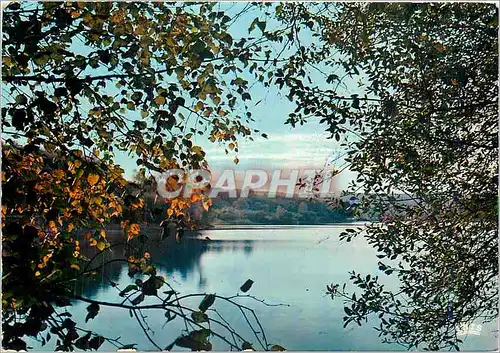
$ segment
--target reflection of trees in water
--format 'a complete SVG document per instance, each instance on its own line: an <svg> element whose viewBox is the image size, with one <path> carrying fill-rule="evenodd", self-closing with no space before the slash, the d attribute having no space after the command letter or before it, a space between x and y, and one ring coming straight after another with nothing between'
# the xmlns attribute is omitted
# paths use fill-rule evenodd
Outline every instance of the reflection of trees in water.
<svg viewBox="0 0 500 353"><path fill-rule="evenodd" d="M252 251L253 249L253 245L252 247L253 241L251 240L247 240L243 241L244 246L243 249L244 253L248 256Z"/></svg>
<svg viewBox="0 0 500 353"><path fill-rule="evenodd" d="M111 260L125 259L129 256L141 257L148 251L159 273L166 273L167 278L179 274L184 281L198 271L199 275L198 285L201 291L207 286L208 279L204 277L201 262L201 258L204 253L211 252L219 253L225 251L242 251L248 256L253 250L253 240L206 240L202 238L184 237L180 243L176 242L174 238L168 238L162 241L155 239L146 239L143 244L137 239L130 243L130 246L120 245L112 247L111 252L107 251L93 260L91 268L99 267ZM110 281L121 284L133 281L127 274L128 265L123 262L114 261L107 264L99 270L97 275L77 280L74 289L76 294L90 298L94 298L99 291L104 290L110 286ZM83 252L91 258L96 254L96 248L82 248Z"/></svg>

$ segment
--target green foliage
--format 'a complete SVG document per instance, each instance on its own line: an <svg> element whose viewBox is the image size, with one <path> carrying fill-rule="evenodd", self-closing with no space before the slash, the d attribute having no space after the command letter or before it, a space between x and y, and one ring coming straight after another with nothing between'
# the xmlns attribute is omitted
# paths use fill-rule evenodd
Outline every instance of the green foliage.
<svg viewBox="0 0 500 353"><path fill-rule="evenodd" d="M228 28L243 15L217 10L216 3L112 2L23 2L10 4L3 13L2 80L7 98L3 100L2 113L3 341L3 348L27 349L23 336L38 337L44 344L56 335L56 350L97 349L106 341L120 347L128 346L84 330L57 310L69 305L71 300L87 300L74 297L70 285L75 278L96 273L93 260L80 252L80 241L102 253L110 249L103 226L113 221L122 223L127 242L140 238L144 202L123 178L123 171L115 162L115 152L122 151L135 158L144 182L146 169L159 172L171 168L208 168L203 149L192 142L195 135L205 135L211 142L221 142L229 153L238 153L237 137L250 138L257 130L251 129L251 79L267 87L275 84L298 107L286 120L293 128L318 118L333 138L349 150L347 161L359 177L348 193L362 196L356 212L383 218L384 222L344 233L346 239L362 234L379 253L381 272L400 278L400 290L395 293L384 290L377 277L352 274L352 281L363 293L357 297L330 285L327 291L348 301L345 322L363 322L370 314L380 317L380 332L384 339L408 346L435 349L458 347L457 326L478 319L489 321L498 315L497 191L498 187L498 38L498 10L493 4L334 3L324 4L293 3L249 5L259 13L251 23L241 23L252 35L234 39ZM137 253L124 259L131 275L137 275L136 287L116 288L129 304L120 304L141 322L140 309L145 296L154 296L166 282L157 275L148 253ZM207 210L211 204L201 193L192 199L173 199L165 217L186 225L186 213L194 202ZM210 336L218 333L198 326L173 343L191 349L211 349ZM175 292L170 292L158 309L165 310L167 323L179 316L200 326L204 316L183 316ZM259 205L274 212L269 222L291 222L295 214L284 203ZM87 320L95 318L103 304L90 301ZM199 309L203 313L213 305L216 295L204 296ZM265 216L249 210L249 222L258 223ZM96 230L77 238L74 230L84 228ZM341 88L360 80L354 93ZM245 340L226 343L237 350ZM174 188L178 181L170 179L168 187ZM267 23L274 17L275 27ZM270 348L264 338L263 349Z"/></svg>
<svg viewBox="0 0 500 353"><path fill-rule="evenodd" d="M254 282L253 280L249 279L240 287L240 290L244 293L248 292L251 288Z"/></svg>
<svg viewBox="0 0 500 353"><path fill-rule="evenodd" d="M214 304L216 298L214 294L209 294L204 297L199 306L199 310L204 313L204 312Z"/></svg>
<svg viewBox="0 0 500 353"><path fill-rule="evenodd" d="M362 295L352 295L334 286L327 291L347 301L345 323L356 322L360 324L370 316L379 317L379 331L384 341L400 343L409 348L421 347L434 350L458 347L461 341L457 336L458 325L476 320L487 322L498 317L498 233L498 8L492 4L349 3L345 4L326 4L323 10L306 4L281 6L281 18L288 23L312 23L311 28L322 28L316 34L319 44L307 49L297 62L283 65L284 79L275 82L288 87L291 99L297 102L297 109L289 116L288 123L295 127L313 117L320 119L333 139L340 140L349 151L347 159L350 169L359 175L347 193L361 194L359 212L380 216L383 222L372 224L365 228L348 230L341 237L348 240L361 235L379 252L381 272L399 278L400 288L393 292L385 289L376 276L352 274L351 279ZM321 68L326 80L307 84L291 75L308 65ZM346 82L359 82L355 95L340 88Z"/></svg>
<svg viewBox="0 0 500 353"><path fill-rule="evenodd" d="M195 135L203 135L211 141L234 147L238 137L246 138L257 131L248 126L252 120L247 103L250 97L248 81L244 78L251 66L255 76L265 71L263 62L250 60L263 49L255 38L242 38L237 43L228 31L232 15L216 9L216 4L199 4L100 2L14 2L2 11L2 80L4 96L2 103L2 156L3 298L3 347L7 349L25 349L24 335L34 336L45 345L53 336L57 350L98 349L103 343L102 338L77 326L74 321L61 319L59 310L77 299L72 291L74 280L96 274L95 259L80 250L80 246L96 248L99 255L116 245L108 242L104 228L107 223L120 222L124 231L124 242L147 240L141 233L145 205L140 195L123 177L123 170L114 162L117 151L134 158L144 179L146 170L159 172L173 168L208 168L203 149L193 143ZM130 312L140 320L135 310L147 296L154 297L165 283L156 273L148 255L142 253L120 259L129 264L129 273L144 278L133 287L116 288L125 301L118 305L131 305ZM210 204L201 192L192 200L178 200L163 217L175 219L178 227L188 227L185 210L198 201L207 210ZM86 321L97 318L104 304L89 302ZM113 338L104 339L118 347L125 346ZM265 21L256 24L261 31L265 31ZM41 336L50 325L51 335ZM76 232L83 229L93 230L82 235ZM178 228L176 237L179 241L183 230Z"/></svg>
<svg viewBox="0 0 500 353"><path fill-rule="evenodd" d="M353 219L351 212L339 208L335 209L327 205L324 201L307 199L302 200L281 198L273 199L257 196L250 196L245 199L236 199L218 198L214 200L212 205L208 212L202 216L202 222L206 222L209 225L227 224L232 225L276 225L278 224L289 225L297 224L302 225L320 224L340 222L348 222Z"/></svg>

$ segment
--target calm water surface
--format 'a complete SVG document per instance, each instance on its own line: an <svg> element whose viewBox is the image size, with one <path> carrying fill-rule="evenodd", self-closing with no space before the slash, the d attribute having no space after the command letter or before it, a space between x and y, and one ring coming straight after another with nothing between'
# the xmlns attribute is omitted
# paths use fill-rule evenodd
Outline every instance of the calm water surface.
<svg viewBox="0 0 500 353"><path fill-rule="evenodd" d="M372 325L342 328L343 303L325 296L326 284L347 282L350 269L366 274L378 275L389 288L394 286L386 275L378 271L377 259L373 250L361 239L348 243L341 243L338 238L343 226L301 227L263 227L251 229L224 229L204 231L201 238L210 237L210 241L186 239L180 244L168 243L155 243L146 249L158 263L158 274L165 276L171 285L182 294L199 292L214 293L225 296L236 295L240 286L249 278L255 282L249 293L271 304L283 303L289 306L269 306L245 298L239 299L241 303L254 308L263 326L269 342L279 344L291 350L398 350L402 347L382 343ZM137 343L138 350L155 350L142 331L135 319L131 319L127 310L101 306L101 311L95 320L91 320L85 327L108 337L121 336L124 343ZM152 337L162 347L168 346L181 332L184 323L178 319L161 328L166 320L161 312L149 311L147 320L153 332ZM96 300L118 302L122 299L114 288L98 280L94 282L79 283L75 289L83 295ZM480 335L471 335L465 339L464 350L496 350L495 324L484 325ZM236 329L246 337L253 338L238 310L216 301L214 305ZM122 287L133 282L127 274L127 265L115 263L105 275ZM85 316L87 303L76 303L70 310L79 321ZM228 350L228 346L221 341L213 340L214 349ZM151 298L141 304L156 303ZM196 307L200 299L188 303ZM114 350L112 346L102 348Z"/></svg>

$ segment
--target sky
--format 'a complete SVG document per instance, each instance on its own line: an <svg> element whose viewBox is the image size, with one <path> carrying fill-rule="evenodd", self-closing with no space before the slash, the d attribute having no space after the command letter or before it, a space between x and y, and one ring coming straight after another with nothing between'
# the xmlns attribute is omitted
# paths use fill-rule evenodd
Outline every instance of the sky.
<svg viewBox="0 0 500 353"><path fill-rule="evenodd" d="M257 129L266 134L268 139L261 137L260 133L253 135L254 141L246 140L242 138L238 139L238 153L226 154L223 145L208 141L208 136L195 135L193 143L202 146L207 154L206 158L211 169L216 173L226 169L234 169L237 173L237 179L241 172L250 169L263 169L269 172L279 169L321 169L333 154L345 153L338 142L333 139L327 139L329 133L325 132L326 125L319 124L319 119L310 121L302 126L298 124L294 129L289 125L284 125L289 113L293 112L296 107L295 102L290 102L288 98L281 94L277 87L266 88L261 85L256 85L252 88L251 95L255 102L260 101L257 105L251 108L252 116L255 120L250 127ZM335 190L345 189L354 177L353 173L346 171L334 179L332 186ZM118 156L117 161L125 169L128 179L132 176L136 163L126 156ZM230 32L234 39L248 35L247 27L239 25L231 28ZM238 23L250 23L259 13L251 13L239 19ZM350 82L344 89L345 94L357 93L355 82ZM226 3L226 6L236 6L229 11L238 11L243 4ZM346 163L341 159L329 166L336 169ZM267 28L271 28L275 25L268 19ZM237 165L232 161L237 154L239 161ZM251 34L260 35L260 31L257 29Z"/></svg>
<svg viewBox="0 0 500 353"><path fill-rule="evenodd" d="M199 145L205 150L207 160L211 169L217 173L225 169L234 169L238 173L250 169L261 169L271 172L278 169L288 170L293 169L322 169L333 154L343 153L340 143L333 139L326 139L329 135L325 130L327 126L319 124L318 120L311 120L304 125L297 125L294 129L289 125L284 125L289 113L293 112L296 107L288 98L284 97L277 87L264 87L258 84L253 86L250 92L254 102L261 101L256 105L250 101L250 110L255 121L248 127L261 130L252 136L254 141L242 138L238 139L238 153L226 154L223 144L209 142L208 135L194 135L194 144ZM250 23L257 16L263 20L262 13L253 12L241 17L229 31L235 40L248 34L248 26L242 26L241 23ZM131 180L137 167L135 159L122 152L117 152L115 160L125 171L125 177ZM353 178L353 173L345 172L334 179L335 188L343 190ZM243 3L236 4L231 2L217 5L222 10L237 12L247 4ZM350 94L356 91L354 83L345 87L345 94ZM329 167L338 168L345 163L340 159ZM271 29L277 25L267 18L267 28ZM305 35L301 39L304 44L312 40ZM252 35L259 36L261 30L255 29ZM240 160L237 165L233 162L235 155ZM269 138L261 137L259 133L265 133ZM89 48L80 47L82 53ZM8 2L2 1L2 8ZM316 71L313 75L319 75Z"/></svg>

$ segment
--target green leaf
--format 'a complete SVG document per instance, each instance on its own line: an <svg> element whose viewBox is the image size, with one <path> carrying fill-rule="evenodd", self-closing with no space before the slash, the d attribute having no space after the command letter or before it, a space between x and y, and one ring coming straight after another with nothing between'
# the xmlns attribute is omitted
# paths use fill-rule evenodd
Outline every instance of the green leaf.
<svg viewBox="0 0 500 353"><path fill-rule="evenodd" d="M180 337L176 339L175 344L180 347L188 348L194 351L207 350L211 350L212 346L208 339L211 333L211 331L207 329L200 329L202 330L193 331L186 335Z"/></svg>
<svg viewBox="0 0 500 353"><path fill-rule="evenodd" d="M122 297L124 297L126 293L127 293L133 290L138 290L138 287L134 284L130 284L122 290L119 294Z"/></svg>
<svg viewBox="0 0 500 353"><path fill-rule="evenodd" d="M88 313L86 317L85 322L87 322L91 319L95 318L96 317L98 313L100 308L98 304L96 303L91 303L86 309Z"/></svg>
<svg viewBox="0 0 500 353"><path fill-rule="evenodd" d="M240 290L245 293L251 288L254 282L253 280L249 279L240 287Z"/></svg>
<svg viewBox="0 0 500 353"><path fill-rule="evenodd" d="M123 350L130 349L135 349L135 346L138 344L134 343L132 344L128 344L121 347L119 349Z"/></svg>
<svg viewBox="0 0 500 353"><path fill-rule="evenodd" d="M80 337L75 343L75 346L80 349L85 350L89 349L89 340L91 337L91 333L89 332L84 336Z"/></svg>
<svg viewBox="0 0 500 353"><path fill-rule="evenodd" d="M208 315L201 311L196 311L198 312L192 312L191 317L195 323L209 322L208 321Z"/></svg>
<svg viewBox="0 0 500 353"><path fill-rule="evenodd" d="M242 345L242 350L254 350L251 344L250 343L245 341Z"/></svg>
<svg viewBox="0 0 500 353"><path fill-rule="evenodd" d="M352 107L355 109L360 109L360 101L357 94L353 94L352 96L351 94L352 102Z"/></svg>
<svg viewBox="0 0 500 353"><path fill-rule="evenodd" d="M258 26L260 30L264 33L265 31L266 26L266 22L264 21L257 21L256 26L257 24L257 28Z"/></svg>
<svg viewBox="0 0 500 353"><path fill-rule="evenodd" d="M286 348L283 347L279 345L274 345L271 347L271 351L286 351Z"/></svg>
<svg viewBox="0 0 500 353"><path fill-rule="evenodd" d="M20 104L23 105L27 104L28 101L26 96L22 94L20 94L16 96L15 100L16 104Z"/></svg>
<svg viewBox="0 0 500 353"><path fill-rule="evenodd" d="M199 306L199 310L202 312L204 312L214 304L216 298L214 294L209 294L204 297Z"/></svg>
<svg viewBox="0 0 500 353"><path fill-rule="evenodd" d="M172 315L170 310L168 310L165 312L165 316L167 319L167 323L175 319L177 316L176 314Z"/></svg>
<svg viewBox="0 0 500 353"><path fill-rule="evenodd" d="M164 278L161 276L151 276L148 280L143 283L142 288L142 293L145 295L157 295L157 289L161 288L162 287L164 282Z"/></svg>
<svg viewBox="0 0 500 353"><path fill-rule="evenodd" d="M93 338L89 341L89 346L91 349L98 350L100 346L104 343L105 339L106 338L99 336L97 336Z"/></svg>
<svg viewBox="0 0 500 353"><path fill-rule="evenodd" d="M136 92L132 94L131 99L136 103L138 103L141 99L143 95L143 93L141 92Z"/></svg>
<svg viewBox="0 0 500 353"><path fill-rule="evenodd" d="M132 305L136 305L140 303L145 299L145 295L142 293L141 292L138 296L131 301Z"/></svg>
<svg viewBox="0 0 500 353"><path fill-rule="evenodd" d="M139 130L143 130L147 128L147 123L145 121L141 121L137 120L135 121L134 122L134 126ZM142 110L141 113L142 115Z"/></svg>

